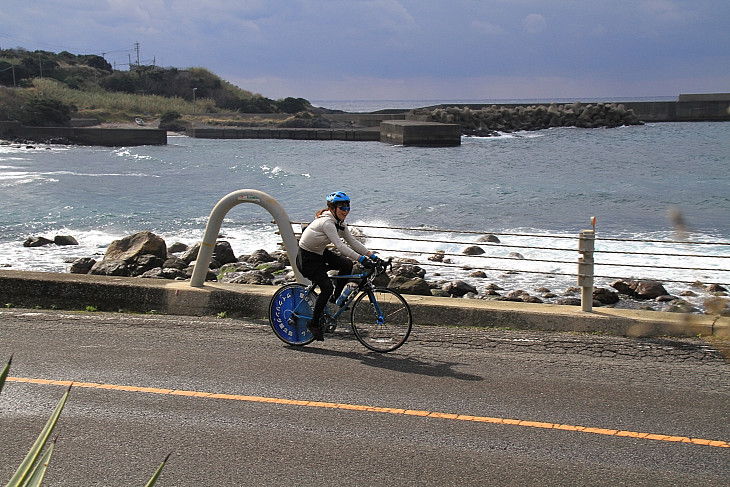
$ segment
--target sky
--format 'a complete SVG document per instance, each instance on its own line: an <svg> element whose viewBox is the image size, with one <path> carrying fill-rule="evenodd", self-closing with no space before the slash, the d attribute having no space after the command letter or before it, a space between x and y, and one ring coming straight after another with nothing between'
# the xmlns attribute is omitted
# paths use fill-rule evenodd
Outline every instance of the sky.
<svg viewBox="0 0 730 487"><path fill-rule="evenodd" d="M270 98L301 97L310 100L473 100L664 97L687 93L730 92L730 0L178 0L0 0L0 47L102 55L119 70L137 61L137 44L141 63L181 68L204 67L237 86Z"/></svg>

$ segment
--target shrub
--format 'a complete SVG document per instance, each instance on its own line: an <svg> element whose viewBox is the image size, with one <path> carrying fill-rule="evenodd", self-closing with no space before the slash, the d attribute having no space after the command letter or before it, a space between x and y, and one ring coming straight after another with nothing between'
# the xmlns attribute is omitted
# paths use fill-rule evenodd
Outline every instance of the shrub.
<svg viewBox="0 0 730 487"><path fill-rule="evenodd" d="M29 126L59 126L67 125L71 118L71 113L76 111L75 107L64 103L56 99L50 98L43 96L37 95L29 98L20 114L20 121Z"/></svg>

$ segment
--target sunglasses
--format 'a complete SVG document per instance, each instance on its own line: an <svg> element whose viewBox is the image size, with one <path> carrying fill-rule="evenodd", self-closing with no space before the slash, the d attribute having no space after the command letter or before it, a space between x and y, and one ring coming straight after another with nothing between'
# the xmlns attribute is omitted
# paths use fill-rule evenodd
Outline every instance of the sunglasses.
<svg viewBox="0 0 730 487"><path fill-rule="evenodd" d="M348 206L342 206L338 207L338 209L344 211L348 212L350 211L350 207Z"/></svg>

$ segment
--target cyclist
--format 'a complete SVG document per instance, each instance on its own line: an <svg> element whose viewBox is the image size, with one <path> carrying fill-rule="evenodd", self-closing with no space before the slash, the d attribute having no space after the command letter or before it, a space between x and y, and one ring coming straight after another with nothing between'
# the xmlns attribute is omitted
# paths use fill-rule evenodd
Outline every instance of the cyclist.
<svg viewBox="0 0 730 487"><path fill-rule="evenodd" d="M323 341L322 315L328 299L334 301L341 293L346 284L345 279L337 279L337 284L335 289L327 273L331 270L337 270L340 275L352 274L353 259L370 269L378 258L352 235L345 221L350 209L350 197L345 193L337 190L326 197L327 207L317 212L315 220L305 228L300 239L296 265L303 275L319 286L320 293L316 301L312 321L307 325L317 341ZM342 255L338 255L326 248L331 242Z"/></svg>

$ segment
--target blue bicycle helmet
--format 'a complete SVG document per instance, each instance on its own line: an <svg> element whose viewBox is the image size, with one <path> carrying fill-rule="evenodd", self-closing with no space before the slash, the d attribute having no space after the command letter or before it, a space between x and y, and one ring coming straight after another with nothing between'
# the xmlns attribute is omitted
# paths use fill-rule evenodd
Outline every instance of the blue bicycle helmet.
<svg viewBox="0 0 730 487"><path fill-rule="evenodd" d="M343 202L349 203L350 199L348 195L342 191L334 192L327 196L327 203L334 204L338 203Z"/></svg>

